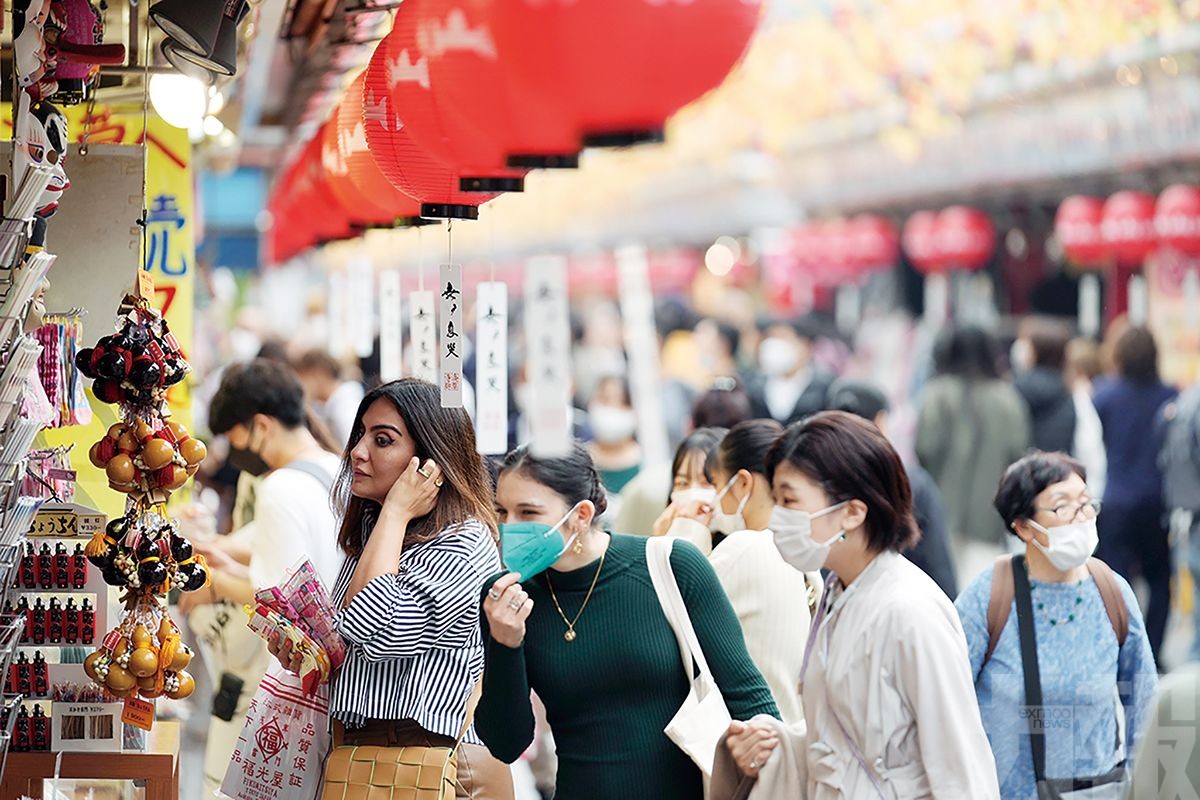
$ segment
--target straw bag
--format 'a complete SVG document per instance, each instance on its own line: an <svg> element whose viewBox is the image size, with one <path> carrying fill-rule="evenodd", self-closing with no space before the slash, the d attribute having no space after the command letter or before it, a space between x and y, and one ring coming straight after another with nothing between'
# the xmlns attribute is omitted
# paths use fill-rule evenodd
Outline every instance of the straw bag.
<svg viewBox="0 0 1200 800"><path fill-rule="evenodd" d="M326 763L324 788L320 800L455 800L458 786L458 749L470 728L481 689L481 681L475 685L468 702L465 721L452 747L415 745L407 746L335 746Z"/></svg>

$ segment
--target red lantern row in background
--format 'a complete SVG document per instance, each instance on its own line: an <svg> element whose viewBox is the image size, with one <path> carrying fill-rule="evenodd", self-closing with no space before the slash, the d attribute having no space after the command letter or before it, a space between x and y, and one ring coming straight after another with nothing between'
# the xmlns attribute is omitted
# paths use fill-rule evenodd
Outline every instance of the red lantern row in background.
<svg viewBox="0 0 1200 800"><path fill-rule="evenodd" d="M885 217L871 214L863 214L847 220L832 220L805 225L792 232L791 246L798 268L813 276L816 285L833 286L853 282L868 273L889 268L897 263L899 255L899 237L895 224Z"/></svg>
<svg viewBox="0 0 1200 800"><path fill-rule="evenodd" d="M996 243L995 228L989 217L979 209L960 205L947 208L939 212L923 211L912 214L905 223L901 238L904 251L917 270L923 274L939 273L954 269L974 271L983 268L992 257Z"/></svg>
<svg viewBox="0 0 1200 800"><path fill-rule="evenodd" d="M1190 257L1200 257L1200 188L1187 185L1175 185L1164 190L1157 200L1150 194L1133 191L1118 192L1106 200L1084 196L1068 197L1059 207L1055 221L1055 232L1067 259L1081 267L1097 270L1112 261L1123 266L1138 266L1161 245Z"/></svg>

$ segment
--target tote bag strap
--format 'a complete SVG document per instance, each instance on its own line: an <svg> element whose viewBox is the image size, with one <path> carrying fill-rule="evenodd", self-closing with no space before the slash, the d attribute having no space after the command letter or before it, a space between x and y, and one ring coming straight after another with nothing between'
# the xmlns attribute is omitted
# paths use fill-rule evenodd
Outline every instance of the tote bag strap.
<svg viewBox="0 0 1200 800"><path fill-rule="evenodd" d="M665 616L675 633L680 647L682 660L690 682L694 682L697 676L695 667L699 667L699 675L712 675L697 638L670 562L670 557L675 539L668 537L651 537L647 543L647 560L650 576Z"/></svg>

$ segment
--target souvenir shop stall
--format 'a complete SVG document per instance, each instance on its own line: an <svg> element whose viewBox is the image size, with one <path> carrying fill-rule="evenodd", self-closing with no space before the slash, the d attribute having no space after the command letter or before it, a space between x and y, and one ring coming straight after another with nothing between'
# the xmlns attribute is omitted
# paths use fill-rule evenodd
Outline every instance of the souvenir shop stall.
<svg viewBox="0 0 1200 800"><path fill-rule="evenodd" d="M210 581L207 566L171 518L167 501L186 488L207 454L204 443L189 434L188 351L191 297L182 290L179 266L193 259L185 217L191 204L186 132L170 129L148 111L149 55L137 61L124 44L109 42L105 27L128 22L125 4L67 0L16 0L9 24L13 35L10 103L3 108L13 136L2 148L7 163L0 228L0 593L0 798L80 796L106 784L121 797L136 784L147 798L178 797L178 723L155 720L158 702L187 698L196 688L189 666L194 654L168 610L168 594L200 590ZM136 77L142 97L119 108L97 100L109 71Z"/></svg>

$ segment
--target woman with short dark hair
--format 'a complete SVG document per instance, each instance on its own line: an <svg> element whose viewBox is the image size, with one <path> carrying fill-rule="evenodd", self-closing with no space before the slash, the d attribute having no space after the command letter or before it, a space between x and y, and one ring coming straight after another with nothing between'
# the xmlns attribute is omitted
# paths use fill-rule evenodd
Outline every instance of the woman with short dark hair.
<svg viewBox="0 0 1200 800"><path fill-rule="evenodd" d="M1156 673L1145 628L1129 584L1091 555L1098 541L1096 523L1100 504L1089 495L1084 467L1063 453L1034 452L1010 466L1001 481L993 503L1009 532L1025 544L1024 556L1001 558L967 587L955 603L966 634L979 704L996 762L1004 799L1031 800L1039 798L1030 725L1023 709L1037 703L1027 695L1025 670L1038 677L1042 696L1038 720L1049 720L1053 709L1069 709L1069 715L1032 731L1038 738L1044 779L1123 778L1125 753L1133 753L1155 694ZM1031 615L1035 658L1025 664L1020 633L1020 609L1025 601ZM1121 715L1125 720L1123 742L1118 734Z"/></svg>
<svg viewBox="0 0 1200 800"><path fill-rule="evenodd" d="M999 799L995 768L975 700L962 627L945 593L899 553L917 536L908 481L901 460L879 429L864 420L844 412L825 412L789 427L765 460L775 502L770 524L779 553L795 568L804 571L827 568L830 572L813 624L800 677L807 729L801 763L807 768L807 800L890 797L918 800L925 798ZM731 753L746 750L745 740L766 735L756 723L728 738ZM755 763L763 763L761 751L755 751Z"/></svg>

